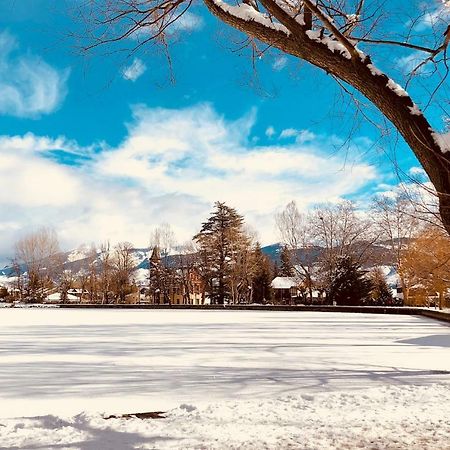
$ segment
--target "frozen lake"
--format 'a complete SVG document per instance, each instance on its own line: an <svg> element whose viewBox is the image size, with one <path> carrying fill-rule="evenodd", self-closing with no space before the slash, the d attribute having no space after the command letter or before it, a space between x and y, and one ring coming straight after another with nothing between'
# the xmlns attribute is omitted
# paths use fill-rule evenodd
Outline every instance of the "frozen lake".
<svg viewBox="0 0 450 450"><path fill-rule="evenodd" d="M167 410L186 402L199 404L224 399L266 399L279 395L333 392L390 385L424 385L450 383L450 327L433 320L409 316L300 312L224 311L4 309L0 311L0 413L2 417L31 416L42 414L73 414L85 410L129 412Z"/></svg>

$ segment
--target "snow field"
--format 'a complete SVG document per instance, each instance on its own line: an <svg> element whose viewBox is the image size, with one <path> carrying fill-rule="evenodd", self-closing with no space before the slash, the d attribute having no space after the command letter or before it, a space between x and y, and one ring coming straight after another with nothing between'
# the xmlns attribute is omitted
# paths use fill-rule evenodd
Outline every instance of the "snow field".
<svg viewBox="0 0 450 450"><path fill-rule="evenodd" d="M421 317L332 313L252 311L72 310L47 309L25 310L3 309L0 319L0 449L160 449L164 448L233 449L333 449L337 448L400 449L450 449L450 326ZM103 420L103 414L167 410L167 420L118 419Z"/></svg>

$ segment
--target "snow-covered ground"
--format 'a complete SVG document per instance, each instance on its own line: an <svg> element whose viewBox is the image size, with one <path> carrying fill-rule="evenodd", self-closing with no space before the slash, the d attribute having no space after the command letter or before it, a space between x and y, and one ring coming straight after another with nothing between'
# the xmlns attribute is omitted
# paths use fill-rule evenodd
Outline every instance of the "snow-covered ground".
<svg viewBox="0 0 450 450"><path fill-rule="evenodd" d="M450 326L420 317L333 313L241 311L3 309L0 314L0 449L85 449L202 448L307 449L361 448L382 449L450 449ZM129 419L103 419L101 414L130 413L144 411L168 411L166 419L151 420Z"/></svg>

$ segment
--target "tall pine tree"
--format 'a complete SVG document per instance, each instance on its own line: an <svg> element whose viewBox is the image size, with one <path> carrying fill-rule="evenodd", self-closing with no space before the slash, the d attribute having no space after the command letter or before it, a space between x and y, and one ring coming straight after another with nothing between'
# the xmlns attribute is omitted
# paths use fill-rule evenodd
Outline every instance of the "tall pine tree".
<svg viewBox="0 0 450 450"><path fill-rule="evenodd" d="M254 251L254 259L255 265L254 274L252 282L252 300L256 303L265 303L270 301L272 297L272 292L271 283L273 276L272 266L268 256L263 253L259 242L257 242Z"/></svg>
<svg viewBox="0 0 450 450"><path fill-rule="evenodd" d="M230 270L235 258L235 243L240 240L246 238L243 227L244 219L234 208L228 207L225 203L219 202L214 203L215 208L207 221L203 223L200 232L194 236L194 240L199 244L201 253L205 264L209 266L207 271L209 275L209 280L205 280L209 286L212 303L219 304L224 304L225 300L229 300L230 296Z"/></svg>
<svg viewBox="0 0 450 450"><path fill-rule="evenodd" d="M291 277L293 274L293 270L290 250L289 250L287 246L284 245L281 249L280 255L280 259L279 276L287 277Z"/></svg>

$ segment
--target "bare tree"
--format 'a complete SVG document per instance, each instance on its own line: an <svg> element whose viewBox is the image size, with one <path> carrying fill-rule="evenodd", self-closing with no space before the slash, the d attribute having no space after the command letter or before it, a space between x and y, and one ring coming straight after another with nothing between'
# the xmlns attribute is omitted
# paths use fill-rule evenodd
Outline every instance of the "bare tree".
<svg viewBox="0 0 450 450"><path fill-rule="evenodd" d="M15 246L16 250L16 261L23 267L26 272L27 278L27 290L30 297L38 299L43 297L46 287L50 287L58 272L62 268L60 249L58 239L55 230L50 228L41 228L40 230L30 233L18 241Z"/></svg>
<svg viewBox="0 0 450 450"><path fill-rule="evenodd" d="M171 249L176 246L176 240L175 235L171 227L168 223L163 223L154 229L151 234L150 241L150 249L156 247L158 248L162 258L166 258L169 254Z"/></svg>
<svg viewBox="0 0 450 450"><path fill-rule="evenodd" d="M328 74L360 105L359 109L376 127L380 120L372 120L366 113L366 108L355 93L364 96L400 134L419 160L436 190L439 200L439 211L446 229L450 234L450 138L433 127L424 113L439 91L443 89L449 72L447 53L450 35L446 13L450 7L448 1L436 0L432 2L404 2L410 7L393 15L394 5L387 1L343 0L241 0L231 3L220 0L202 0L209 11L221 21L246 34L255 55L260 56L270 49L276 49L307 62ZM79 12L88 25L85 30L86 50L105 44L133 42L131 51L153 44L160 44L166 51L171 27L193 4L192 0L93 0L82 5ZM413 56L418 53L421 61L409 69L404 88L416 80L425 67L432 66L427 86L430 96L422 102L412 98L394 79L383 72L373 64L377 57L385 59L387 49L401 49ZM419 33L415 26L430 16L436 18L428 32L421 29ZM443 99L439 105L445 117L449 115Z"/></svg>
<svg viewBox="0 0 450 450"><path fill-rule="evenodd" d="M195 266L201 280L202 296L201 303L205 304L207 294L211 293L213 290L214 270L213 266L214 256L209 246L202 245L194 241L193 240L193 244L195 249L195 255L196 259Z"/></svg>
<svg viewBox="0 0 450 450"><path fill-rule="evenodd" d="M291 201L282 212L276 215L276 223L283 243L288 249L292 266L297 276L304 285L308 292L309 297L312 303L313 293L313 266L312 268L314 251L310 217L300 213L295 202Z"/></svg>
<svg viewBox="0 0 450 450"><path fill-rule="evenodd" d="M116 298L116 302L124 303L127 295L132 292L132 275L135 269L136 262L133 253L133 245L128 242L121 242L116 245L112 256L113 282Z"/></svg>
<svg viewBox="0 0 450 450"><path fill-rule="evenodd" d="M231 250L231 255L229 262L229 277L230 299L231 304L244 303L251 303L252 289L252 281L256 268L254 255L252 238L246 233L237 234L230 244Z"/></svg>
<svg viewBox="0 0 450 450"><path fill-rule="evenodd" d="M111 291L112 283L112 268L113 270L111 250L109 240L100 245L99 253L98 257L99 267L99 289L101 296L101 304L108 303Z"/></svg>
<svg viewBox="0 0 450 450"><path fill-rule="evenodd" d="M408 300L409 285L403 271L400 270L404 253L413 237L419 230L420 221L414 207L407 192L403 191L399 191L391 195L380 195L374 198L372 209L373 213L373 219L380 232L380 237L388 245L390 252L393 257L394 267L399 275L404 301Z"/></svg>
<svg viewBox="0 0 450 450"><path fill-rule="evenodd" d="M153 230L150 237L149 254L148 260L149 264L149 289L153 296L154 301L166 303L170 303L173 290L177 281L177 274L173 267L169 265L169 256L171 251L176 245L176 240L175 235L169 224L163 223Z"/></svg>
<svg viewBox="0 0 450 450"><path fill-rule="evenodd" d="M337 204L330 204L317 207L313 214L312 219L313 235L316 243L323 248L320 258L321 271L325 278L323 282L327 286L334 275L336 268L337 261L342 260L344 258L350 258L359 265L367 261L371 251L373 243L377 241L379 235L374 230L370 220L366 217L358 215L355 207L353 203L349 201L343 201Z"/></svg>
<svg viewBox="0 0 450 450"><path fill-rule="evenodd" d="M97 264L97 259L98 253L95 245L91 244L87 251L85 261L84 259L85 265L77 274L76 281L80 288L82 293L82 298L85 297L86 292L88 299L90 303L94 303L98 298L99 280Z"/></svg>

